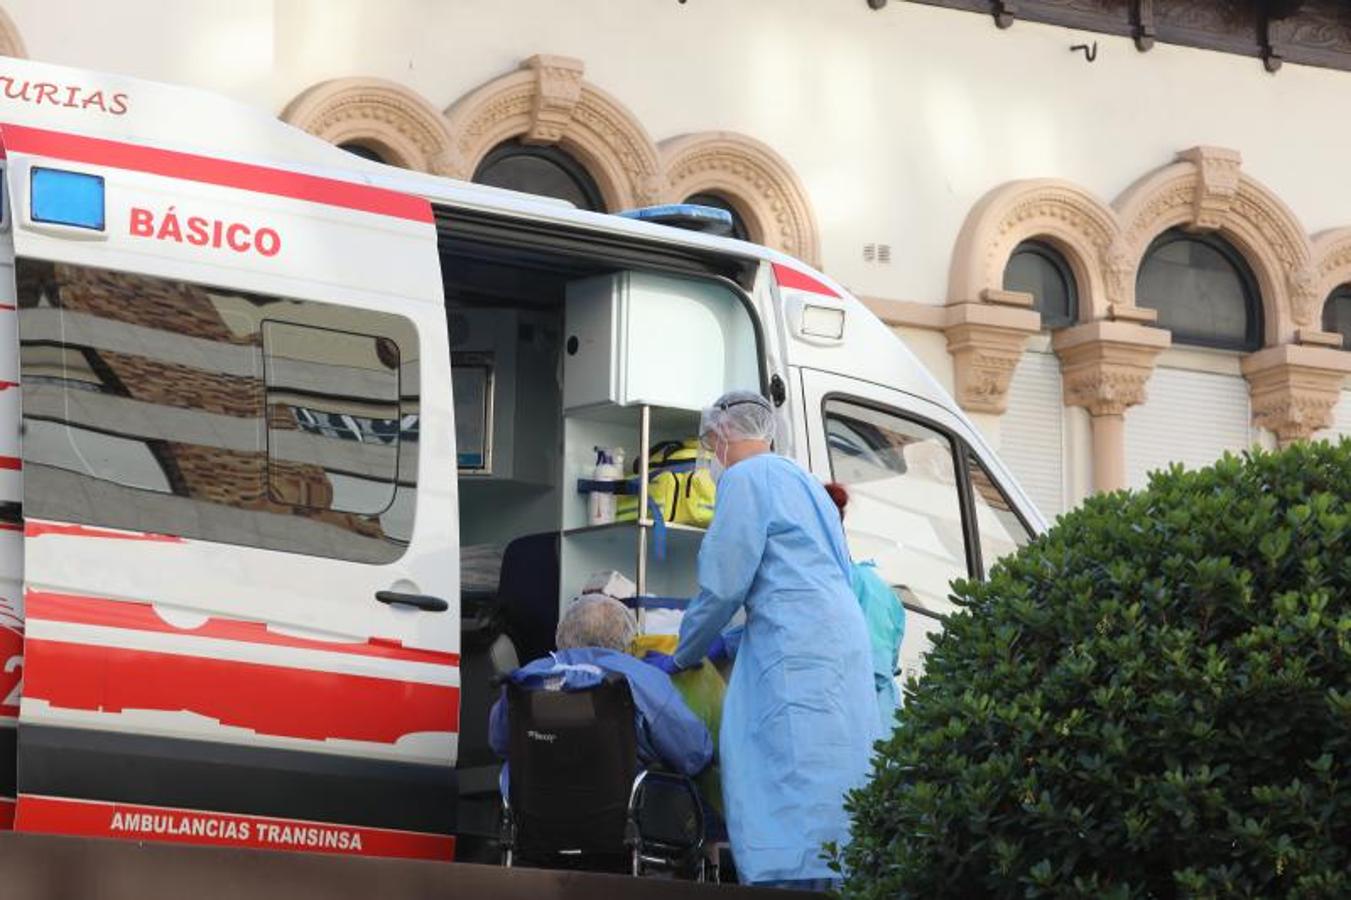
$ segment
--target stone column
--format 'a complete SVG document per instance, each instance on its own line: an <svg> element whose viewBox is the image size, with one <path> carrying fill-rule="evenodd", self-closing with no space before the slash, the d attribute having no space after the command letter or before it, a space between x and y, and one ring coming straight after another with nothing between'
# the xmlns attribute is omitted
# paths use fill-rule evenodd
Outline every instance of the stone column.
<svg viewBox="0 0 1351 900"><path fill-rule="evenodd" d="M1309 439L1316 431L1332 426L1334 407L1340 399L1343 384L1351 369L1351 353L1327 345L1284 344L1258 350L1242 359L1241 370L1249 384L1254 423L1275 433L1279 445L1283 447L1296 441Z"/></svg>
<svg viewBox="0 0 1351 900"><path fill-rule="evenodd" d="M1145 385L1152 373L1156 356L1172 342L1169 332L1139 323L1152 319L1152 310L1131 310L1133 321L1101 320L1070 327L1055 334L1052 344L1061 362L1064 401L1067 405L1084 407L1091 415L1093 447L1093 483L1096 491L1120 490L1126 486L1124 416L1126 408L1146 401Z"/></svg>
<svg viewBox="0 0 1351 900"><path fill-rule="evenodd" d="M982 302L957 303L945 307L945 331L949 353L954 357L956 400L966 411L1001 415L1008 406L1008 388L1028 337L1040 331L1040 315L1032 307L1032 294L987 290L982 293Z"/></svg>

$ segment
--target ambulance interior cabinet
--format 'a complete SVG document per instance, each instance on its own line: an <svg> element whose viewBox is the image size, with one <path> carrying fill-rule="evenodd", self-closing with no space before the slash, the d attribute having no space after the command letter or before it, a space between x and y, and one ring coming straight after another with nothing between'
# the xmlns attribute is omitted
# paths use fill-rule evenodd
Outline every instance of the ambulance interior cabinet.
<svg viewBox="0 0 1351 900"><path fill-rule="evenodd" d="M568 285L564 326L563 401L566 411L611 404L625 406L638 404L692 410L701 409L725 391L737 388L757 390L760 382L755 333L749 314L738 295L715 281L628 271L574 281Z"/></svg>

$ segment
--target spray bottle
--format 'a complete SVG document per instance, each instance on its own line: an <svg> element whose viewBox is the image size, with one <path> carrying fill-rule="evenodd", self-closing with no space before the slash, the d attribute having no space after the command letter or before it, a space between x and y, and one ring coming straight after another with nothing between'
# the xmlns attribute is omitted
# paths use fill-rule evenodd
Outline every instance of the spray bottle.
<svg viewBox="0 0 1351 900"><path fill-rule="evenodd" d="M609 491L591 491L589 495L589 524L594 525L609 524L615 522L616 506L616 495ZM623 478L622 464L616 461L620 450L595 446L597 456L593 477L594 482L617 482Z"/></svg>

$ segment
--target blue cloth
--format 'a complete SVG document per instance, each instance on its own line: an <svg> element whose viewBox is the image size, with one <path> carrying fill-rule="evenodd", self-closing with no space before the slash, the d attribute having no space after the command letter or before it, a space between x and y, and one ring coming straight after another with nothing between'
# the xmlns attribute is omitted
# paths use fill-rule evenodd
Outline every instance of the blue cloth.
<svg viewBox="0 0 1351 900"><path fill-rule="evenodd" d="M511 681L533 690L541 689L584 690L600 683L607 671L623 675L628 682L636 707L637 748L640 764L646 767L657 763L682 774L693 776L709 765L713 752L712 741L707 729L685 704L668 676L658 669L627 654L604 648L577 648L559 651L531 662L508 676ZM504 691L490 712L489 735L490 746L499 757L507 758L509 730L506 699Z"/></svg>
<svg viewBox="0 0 1351 900"><path fill-rule="evenodd" d="M906 621L904 608L895 593L877 574L875 564L871 562L854 563L851 569L851 586L862 611L868 630L871 646L873 674L880 724L883 734L889 733L895 724L896 712L900 705L900 697L895 680Z"/></svg>
<svg viewBox="0 0 1351 900"><path fill-rule="evenodd" d="M766 453L734 463L719 481L717 514L701 545L698 561L699 592L684 614L675 658L678 664L696 663L741 606L747 619L723 709L719 749L730 841L742 882L838 878L820 857L825 841L848 842L848 819L843 807L844 793L863 784L869 773L872 744L879 735L868 632L850 585L851 566L838 511L820 484L792 460Z"/></svg>
<svg viewBox="0 0 1351 900"><path fill-rule="evenodd" d="M669 676L677 674L680 670L675 663L673 656L657 651L648 651L642 658L643 662L653 666Z"/></svg>

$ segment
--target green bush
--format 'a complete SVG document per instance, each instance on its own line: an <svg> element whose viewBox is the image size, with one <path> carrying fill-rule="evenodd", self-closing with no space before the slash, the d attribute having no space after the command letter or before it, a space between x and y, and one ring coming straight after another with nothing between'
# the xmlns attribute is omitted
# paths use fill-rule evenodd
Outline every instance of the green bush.
<svg viewBox="0 0 1351 900"><path fill-rule="evenodd" d="M847 874L844 895L853 898L1094 897L1351 897L1351 561L1346 546L1351 513L1351 440L1225 458L1206 470L1158 472L1144 491L1097 496L1059 520L1049 533L995 567L988 582L955 585L960 606L928 657L925 677L908 685L901 725L879 748L871 784L849 796L853 841L835 860Z"/></svg>

